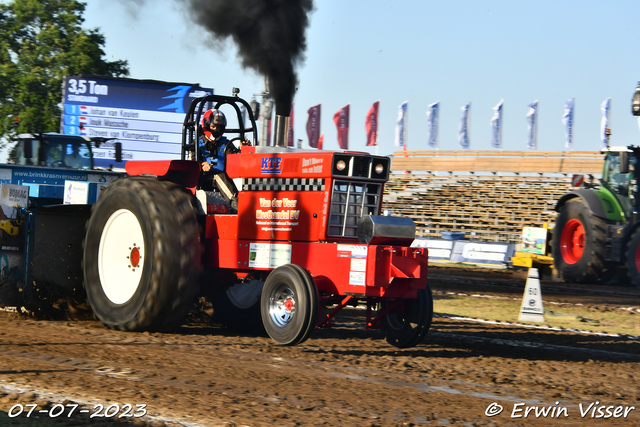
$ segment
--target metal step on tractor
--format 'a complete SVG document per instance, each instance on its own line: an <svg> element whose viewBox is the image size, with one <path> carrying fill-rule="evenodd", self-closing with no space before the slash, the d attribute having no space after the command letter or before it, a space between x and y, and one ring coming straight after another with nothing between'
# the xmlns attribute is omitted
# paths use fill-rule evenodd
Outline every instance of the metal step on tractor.
<svg viewBox="0 0 640 427"><path fill-rule="evenodd" d="M335 315L345 306L363 306L366 328L382 328L389 343L400 348L419 344L429 330L433 313L432 294L427 284L428 250L410 247L416 233L412 219L380 215L384 185L390 173L390 158L359 152L307 151L285 147L282 129L288 129L288 117L276 117L276 146L257 146L257 126L250 105L236 94L232 96L211 95L193 100L183 125L181 160L126 162L127 175L110 184L92 208L84 242L84 286L93 314L107 327L132 331L173 329L183 322L196 296L206 295L213 301L215 314L226 326L246 331L262 327L278 345L294 345L305 341L316 327L332 327ZM233 135L224 154L227 177L237 183L237 211L210 184L209 176L201 171L202 154L198 148L204 105L211 102L215 109L226 109L237 127L226 127L226 135ZM245 127L241 107L247 112L249 125ZM236 147L237 143L248 139L252 144Z"/></svg>
<svg viewBox="0 0 640 427"><path fill-rule="evenodd" d="M588 188L572 191L561 197L554 208L559 212L554 228L552 244L554 263L559 275L567 281L583 283L607 281L616 276L618 270L626 270L627 277L635 286L640 287L640 189L638 185L640 177L640 147L633 146L603 148L604 160L602 176L598 185L588 184ZM632 101L632 114L640 117L640 82Z"/></svg>

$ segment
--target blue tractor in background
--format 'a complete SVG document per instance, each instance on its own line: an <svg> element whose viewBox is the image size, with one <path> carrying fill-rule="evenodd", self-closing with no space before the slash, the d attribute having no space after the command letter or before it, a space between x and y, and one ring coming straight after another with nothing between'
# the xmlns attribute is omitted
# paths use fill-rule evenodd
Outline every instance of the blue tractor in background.
<svg viewBox="0 0 640 427"><path fill-rule="evenodd" d="M109 183L124 175L125 171L95 167L92 149L107 141L107 138L93 138L52 133L40 134L22 134L14 138L15 144L8 155L8 162L0 165L0 197L3 203L0 213L0 274L0 307L12 307L34 314L55 307L58 299L85 300L82 285L82 244L85 232L84 224L90 215L92 205ZM115 156L117 162L121 161L121 144L116 142Z"/></svg>

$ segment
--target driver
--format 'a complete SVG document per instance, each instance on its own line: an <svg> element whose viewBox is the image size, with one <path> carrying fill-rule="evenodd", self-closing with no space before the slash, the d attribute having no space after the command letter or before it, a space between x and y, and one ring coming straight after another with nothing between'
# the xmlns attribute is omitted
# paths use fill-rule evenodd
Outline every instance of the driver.
<svg viewBox="0 0 640 427"><path fill-rule="evenodd" d="M237 189L235 185L225 172L225 153L227 150L238 151L228 140L223 134L227 124L226 116L219 110L213 109L204 113L202 120L202 126L203 134L199 141L199 147L201 154L201 167L206 176L213 174L213 181L215 185L232 208L237 212ZM249 140L244 140L241 145L249 145Z"/></svg>
<svg viewBox="0 0 640 427"><path fill-rule="evenodd" d="M65 164L69 167L73 168L78 169L82 168L84 163L84 158L80 154L78 145L74 144L71 144L72 153L65 157Z"/></svg>

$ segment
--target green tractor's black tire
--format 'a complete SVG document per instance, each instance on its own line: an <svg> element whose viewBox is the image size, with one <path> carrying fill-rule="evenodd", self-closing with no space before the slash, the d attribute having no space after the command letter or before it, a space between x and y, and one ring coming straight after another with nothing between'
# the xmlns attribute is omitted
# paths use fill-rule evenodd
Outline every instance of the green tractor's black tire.
<svg viewBox="0 0 640 427"><path fill-rule="evenodd" d="M629 240L627 245L626 258L626 262L627 274L631 281L636 287L640 288L640 229L637 229Z"/></svg>
<svg viewBox="0 0 640 427"><path fill-rule="evenodd" d="M109 328L133 331L167 331L179 326L193 306L201 270L201 248L199 228L191 194L176 184L147 177L120 178L109 185L93 208L84 243L84 282L88 301L96 318Z"/></svg>
<svg viewBox="0 0 640 427"><path fill-rule="evenodd" d="M558 272L566 281L578 283L593 283L602 279L605 268L606 221L592 214L581 198L573 198L563 205L556 219L552 242L554 265Z"/></svg>

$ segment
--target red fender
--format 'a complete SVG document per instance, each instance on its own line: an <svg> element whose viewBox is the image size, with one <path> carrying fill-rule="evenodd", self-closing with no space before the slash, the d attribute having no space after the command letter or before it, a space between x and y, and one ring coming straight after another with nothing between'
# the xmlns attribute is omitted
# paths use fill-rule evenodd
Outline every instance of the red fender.
<svg viewBox="0 0 640 427"><path fill-rule="evenodd" d="M130 160L125 163L125 169L128 175L134 176L143 175L153 175L183 186L190 190L194 194L199 180L201 168L197 161L183 160L166 160L140 161Z"/></svg>

